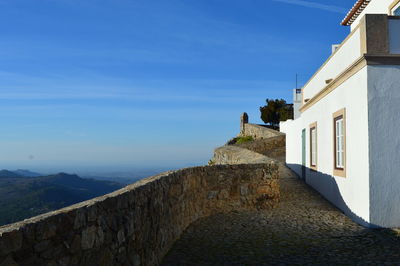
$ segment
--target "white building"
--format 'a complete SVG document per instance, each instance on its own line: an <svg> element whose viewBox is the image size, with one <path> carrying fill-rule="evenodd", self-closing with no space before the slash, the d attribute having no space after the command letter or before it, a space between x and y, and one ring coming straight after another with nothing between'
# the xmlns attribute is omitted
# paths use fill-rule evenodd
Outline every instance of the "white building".
<svg viewBox="0 0 400 266"><path fill-rule="evenodd" d="M309 184L358 223L371 227L400 227L400 0L358 0L341 24L350 27L351 32L302 89L301 94L300 115L293 120L281 123L281 131L286 133L287 154L286 159L287 165Z"/></svg>
<svg viewBox="0 0 400 266"><path fill-rule="evenodd" d="M294 119L296 119L301 116L300 109L300 108L302 104L302 98L301 89L294 89L293 92L293 99Z"/></svg>

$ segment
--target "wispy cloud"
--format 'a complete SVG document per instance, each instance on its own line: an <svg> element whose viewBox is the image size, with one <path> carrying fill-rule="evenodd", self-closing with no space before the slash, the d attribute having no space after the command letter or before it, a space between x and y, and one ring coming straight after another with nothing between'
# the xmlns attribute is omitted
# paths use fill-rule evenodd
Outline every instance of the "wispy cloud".
<svg viewBox="0 0 400 266"><path fill-rule="evenodd" d="M346 8L341 7L333 5L322 4L308 1L300 0L272 0L272 1L285 3L295 5L311 8L319 9L321 10L333 12L335 13L346 14L347 10Z"/></svg>
<svg viewBox="0 0 400 266"><path fill-rule="evenodd" d="M80 77L69 78L64 76L48 76L42 75L36 76L28 74L0 71L0 109L6 105L15 107L26 106L31 101L38 104L55 103L69 104L93 101L98 104L97 100L104 101L108 101L113 104L117 101L141 103L147 102L170 103L176 104L181 103L224 103L253 102L260 98L263 99L267 88L269 94L277 97L287 90L292 84L286 81L269 79L210 79L182 78L132 80L126 78L102 75L95 73L86 72ZM248 92L243 96L244 87Z"/></svg>

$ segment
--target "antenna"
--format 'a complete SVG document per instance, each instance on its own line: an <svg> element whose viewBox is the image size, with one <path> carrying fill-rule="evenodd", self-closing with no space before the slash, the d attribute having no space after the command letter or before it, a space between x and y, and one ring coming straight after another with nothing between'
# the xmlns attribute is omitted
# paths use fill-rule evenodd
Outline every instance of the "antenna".
<svg viewBox="0 0 400 266"><path fill-rule="evenodd" d="M296 72L296 85L295 89L298 89L298 75Z"/></svg>

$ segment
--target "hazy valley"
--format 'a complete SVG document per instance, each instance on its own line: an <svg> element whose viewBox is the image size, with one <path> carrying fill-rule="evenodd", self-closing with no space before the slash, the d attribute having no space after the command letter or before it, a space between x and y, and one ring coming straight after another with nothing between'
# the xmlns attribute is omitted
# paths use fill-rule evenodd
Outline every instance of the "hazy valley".
<svg viewBox="0 0 400 266"><path fill-rule="evenodd" d="M102 195L106 194L121 188L129 181L123 178L123 183L113 181L89 179L78 177L80 176L63 173L43 176L41 174L25 170L7 171L9 170L0 170L0 225L12 223L34 216L61 208Z"/></svg>

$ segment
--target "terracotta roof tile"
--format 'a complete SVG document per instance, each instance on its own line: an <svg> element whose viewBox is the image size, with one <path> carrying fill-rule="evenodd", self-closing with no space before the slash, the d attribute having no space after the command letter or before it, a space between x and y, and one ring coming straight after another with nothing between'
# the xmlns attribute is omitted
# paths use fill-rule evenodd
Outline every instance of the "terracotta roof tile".
<svg viewBox="0 0 400 266"><path fill-rule="evenodd" d="M372 0L357 0L357 1L352 8L348 13L341 23L341 25L348 26L352 24L357 18L365 8L370 2Z"/></svg>

